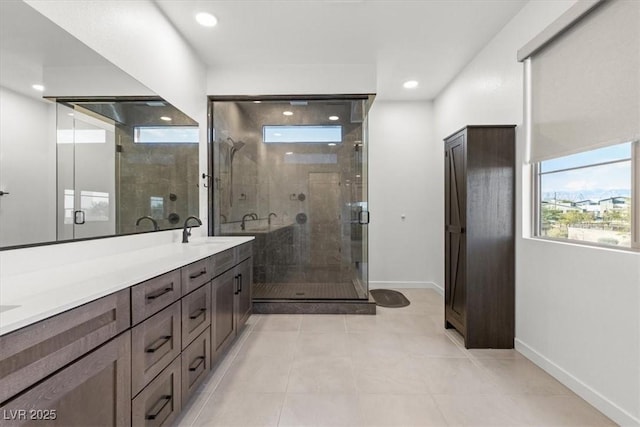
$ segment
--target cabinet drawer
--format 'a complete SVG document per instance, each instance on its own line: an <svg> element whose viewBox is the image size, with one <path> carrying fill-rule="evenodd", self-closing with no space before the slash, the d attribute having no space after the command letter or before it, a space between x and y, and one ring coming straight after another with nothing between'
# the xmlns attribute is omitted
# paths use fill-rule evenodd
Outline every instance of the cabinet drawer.
<svg viewBox="0 0 640 427"><path fill-rule="evenodd" d="M130 311L129 290L125 289L110 295L0 337L0 402L4 401L37 382L112 338L130 327Z"/></svg>
<svg viewBox="0 0 640 427"><path fill-rule="evenodd" d="M210 353L211 349L210 328L207 328L204 332L197 337L182 353L182 401L185 405L193 393L198 387L207 377L211 369L211 360Z"/></svg>
<svg viewBox="0 0 640 427"><path fill-rule="evenodd" d="M182 294L185 295L213 279L213 267L210 258L206 258L181 268Z"/></svg>
<svg viewBox="0 0 640 427"><path fill-rule="evenodd" d="M182 307L182 348L186 347L201 333L211 324L211 283L208 283L197 290L184 297L181 301Z"/></svg>
<svg viewBox="0 0 640 427"><path fill-rule="evenodd" d="M180 358L177 358L137 396L132 400L132 412L131 417L133 426L147 426L151 427L166 426L170 426L176 418L181 409L181 383L180 378L181 374L180 369L181 367Z"/></svg>
<svg viewBox="0 0 640 427"><path fill-rule="evenodd" d="M133 324L139 323L167 306L181 297L181 283L180 270L175 270L134 286L131 289L132 318Z"/></svg>
<svg viewBox="0 0 640 427"><path fill-rule="evenodd" d="M236 263L235 256L235 251L233 248L217 254L211 256L214 270L214 276L218 276L228 270L234 267Z"/></svg>
<svg viewBox="0 0 640 427"><path fill-rule="evenodd" d="M131 395L130 380L131 370L130 347L130 335L128 331L54 374L0 407L0 426L34 425L70 427L71 426L107 426L118 427L131 425Z"/></svg>
<svg viewBox="0 0 640 427"><path fill-rule="evenodd" d="M235 248L237 254L236 258L236 262L238 263L252 256L252 244L253 243L250 242L243 244Z"/></svg>
<svg viewBox="0 0 640 427"><path fill-rule="evenodd" d="M153 378L174 359L181 353L181 305L179 301L170 306L133 328L132 333L132 390L134 395L141 391L149 381Z"/></svg>

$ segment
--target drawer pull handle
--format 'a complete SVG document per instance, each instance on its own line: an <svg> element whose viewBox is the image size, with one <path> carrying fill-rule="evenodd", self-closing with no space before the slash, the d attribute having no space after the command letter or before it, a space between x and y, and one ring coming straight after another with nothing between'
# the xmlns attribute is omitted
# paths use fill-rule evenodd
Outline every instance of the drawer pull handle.
<svg viewBox="0 0 640 427"><path fill-rule="evenodd" d="M206 274L207 271L206 268L203 268L200 272L189 275L189 277L190 279L194 279L199 277L205 274Z"/></svg>
<svg viewBox="0 0 640 427"><path fill-rule="evenodd" d="M160 414L167 405L172 400L172 396L168 395L164 395L159 398L159 400L153 405L152 409L152 412L147 414L145 418L148 420L155 420ZM157 410L153 410L153 409L158 408Z"/></svg>
<svg viewBox="0 0 640 427"><path fill-rule="evenodd" d="M163 336L158 339L149 347L145 350L148 353L154 353L164 346L166 344L172 339L171 335L167 336Z"/></svg>
<svg viewBox="0 0 640 427"><path fill-rule="evenodd" d="M192 313L192 314L189 315L190 319L194 320L203 315L207 310L206 308L200 308Z"/></svg>
<svg viewBox="0 0 640 427"><path fill-rule="evenodd" d="M169 292L173 292L173 283L170 284L171 287L167 287L163 289L161 289L155 292L151 293L146 296L147 299L152 300L158 298L163 295Z"/></svg>
<svg viewBox="0 0 640 427"><path fill-rule="evenodd" d="M194 360L195 364L192 361L192 363L189 367L189 371L195 371L204 363L205 357L203 356L199 356L201 357L198 357Z"/></svg>
<svg viewBox="0 0 640 427"><path fill-rule="evenodd" d="M234 295L238 295L240 291L239 290L239 276L235 275L237 276L234 276Z"/></svg>
<svg viewBox="0 0 640 427"><path fill-rule="evenodd" d="M239 279L239 291L237 292L241 293L242 291L242 285L243 283L242 274L240 274L238 275Z"/></svg>

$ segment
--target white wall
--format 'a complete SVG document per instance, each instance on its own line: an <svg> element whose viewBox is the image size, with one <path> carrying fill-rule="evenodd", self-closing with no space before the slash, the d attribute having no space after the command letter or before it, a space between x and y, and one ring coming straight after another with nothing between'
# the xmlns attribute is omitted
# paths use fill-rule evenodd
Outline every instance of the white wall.
<svg viewBox="0 0 640 427"><path fill-rule="evenodd" d="M55 210L56 202L55 105L51 102L22 95L0 86L0 189L11 194L0 197L0 246L7 246L55 240L56 236Z"/></svg>
<svg viewBox="0 0 640 427"><path fill-rule="evenodd" d="M435 100L436 141L466 124L518 123L517 142L517 214L516 269L516 348L617 422L624 425L640 425L640 254L537 240L529 238L529 168L523 164L524 142L523 133L523 65L516 62L516 51L530 40L572 5L575 1L558 1L552 2L530 1Z"/></svg>
<svg viewBox="0 0 640 427"><path fill-rule="evenodd" d="M260 64L251 64L232 68L214 68L209 71L207 81L208 93L212 95L248 95L339 94L370 94L376 92L376 75L375 64L280 64L276 65Z"/></svg>
<svg viewBox="0 0 640 427"><path fill-rule="evenodd" d="M442 288L444 280L443 235L443 143L434 139L433 107L431 102L411 102L375 101L369 113L369 198L371 214L371 222L369 226L369 262L371 287L410 286L435 286Z"/></svg>

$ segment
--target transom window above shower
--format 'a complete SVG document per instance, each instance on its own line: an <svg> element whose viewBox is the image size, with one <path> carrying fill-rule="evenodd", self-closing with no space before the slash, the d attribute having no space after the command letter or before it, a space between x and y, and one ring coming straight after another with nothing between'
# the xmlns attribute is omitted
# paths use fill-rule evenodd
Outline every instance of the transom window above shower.
<svg viewBox="0 0 640 427"><path fill-rule="evenodd" d="M342 125L263 125L263 139L264 143L321 143L337 144L342 143Z"/></svg>
<svg viewBox="0 0 640 427"><path fill-rule="evenodd" d="M136 126L134 129L134 142L138 143L161 144L159 143L170 144L197 144L199 141L199 131L198 126Z"/></svg>

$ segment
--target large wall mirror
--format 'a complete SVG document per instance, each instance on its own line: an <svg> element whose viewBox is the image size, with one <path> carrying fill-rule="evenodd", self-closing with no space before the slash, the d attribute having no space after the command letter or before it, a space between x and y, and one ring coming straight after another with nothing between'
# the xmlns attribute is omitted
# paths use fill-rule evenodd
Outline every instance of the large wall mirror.
<svg viewBox="0 0 640 427"><path fill-rule="evenodd" d="M198 124L193 120L50 21L21 0L3 0L0 4L0 249L19 246L178 228L187 216L198 214Z"/></svg>

